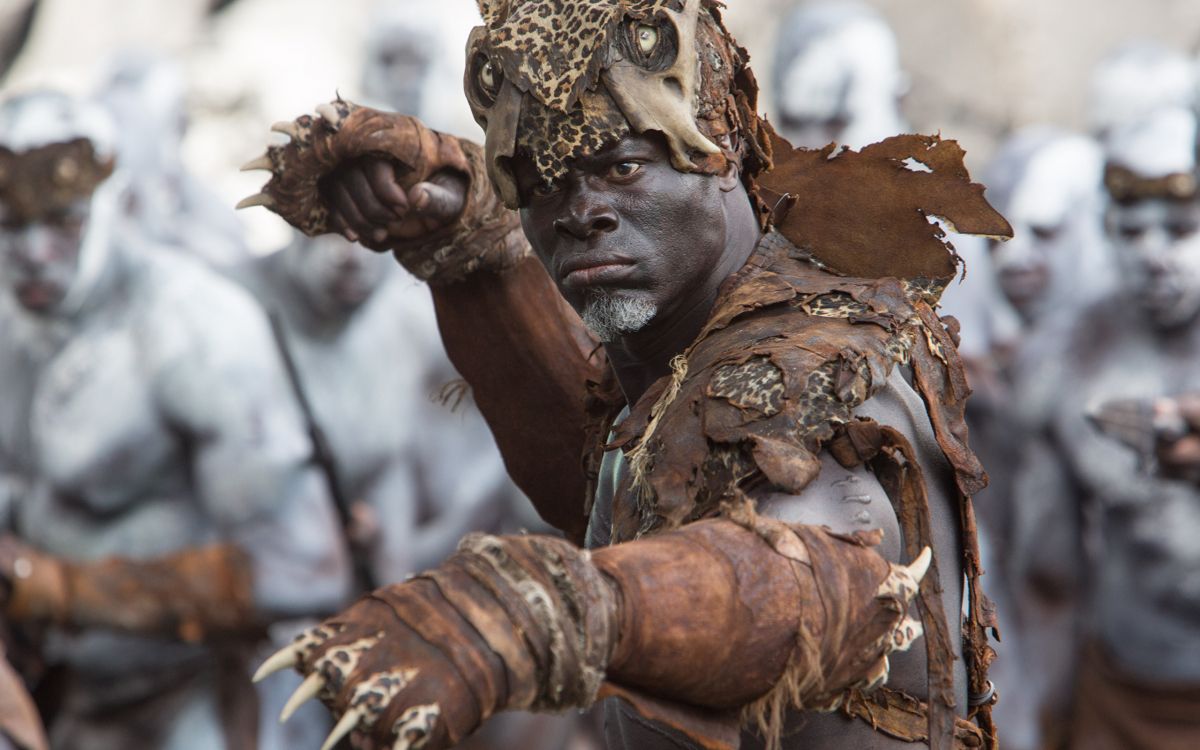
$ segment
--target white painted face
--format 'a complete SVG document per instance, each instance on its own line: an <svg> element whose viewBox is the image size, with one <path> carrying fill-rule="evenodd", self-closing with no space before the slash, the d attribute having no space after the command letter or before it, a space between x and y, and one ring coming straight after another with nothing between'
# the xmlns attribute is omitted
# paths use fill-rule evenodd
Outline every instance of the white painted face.
<svg viewBox="0 0 1200 750"><path fill-rule="evenodd" d="M51 315L62 305L80 272L80 261L85 226L90 212L90 199L83 199L44 220L30 223L15 223L6 217L4 207L0 205L0 280L8 293L25 309L38 315Z"/></svg>
<svg viewBox="0 0 1200 750"><path fill-rule="evenodd" d="M1134 297L1156 327L1171 328L1190 323L1200 311L1200 196L1184 198L1164 196L1121 201L1110 200L1105 217L1105 228L1116 257L1123 289ZM1197 116L1191 109L1169 108L1113 130L1107 147L1109 163L1131 170L1139 178L1153 180L1175 175L1190 175L1196 172Z"/></svg>
<svg viewBox="0 0 1200 750"><path fill-rule="evenodd" d="M69 296L80 294L102 261L103 251L96 249L89 251L87 241L93 226L111 223L109 207L112 201L109 181L89 197L82 197L35 221L21 220L0 204L0 283L23 308L38 315L53 315L65 307ZM40 91L9 99L0 104L0 145L18 153L80 138L88 138L99 155L112 154L114 140L112 123L107 114L93 103L50 91ZM104 243L102 233L94 233L92 248ZM98 210L96 196L104 194L104 205Z"/></svg>
<svg viewBox="0 0 1200 750"><path fill-rule="evenodd" d="M439 40L431 29L398 19L390 19L373 29L369 35L363 77L363 92L372 100L397 111L407 113L422 113L425 108L425 97L431 93L431 71L438 53Z"/></svg>
<svg viewBox="0 0 1200 750"><path fill-rule="evenodd" d="M1200 310L1200 200L1180 201L1165 199L1149 199L1128 205L1112 204L1107 211L1106 229L1115 250L1123 287L1136 300L1157 327L1172 328L1192 322Z"/></svg>
<svg viewBox="0 0 1200 750"><path fill-rule="evenodd" d="M795 146L816 148L835 141L856 149L908 129L899 111L899 98L905 88L905 76L901 70L895 36L884 20L868 7L854 4L841 3L803 7L787 18L781 28L774 80L778 130Z"/></svg>
<svg viewBox="0 0 1200 750"><path fill-rule="evenodd" d="M368 252L360 246L334 234L312 238L305 238L280 252L287 253L287 266L293 280L308 306L318 314L335 318L353 314L365 304L390 275L395 263L389 255Z"/></svg>
<svg viewBox="0 0 1200 750"><path fill-rule="evenodd" d="M993 245L992 259L1002 291L1025 320L1030 321L1039 317L1052 297L1064 303L1079 285L1094 280L1081 277L1088 265L1083 256L1095 241L1099 223L1098 204L1102 158L1098 147L1087 138L1049 131L1030 131L1017 135L996 157L1009 163L995 165L991 171L1004 174L988 185L999 194L998 207L1013 226L1014 236L1010 241Z"/></svg>

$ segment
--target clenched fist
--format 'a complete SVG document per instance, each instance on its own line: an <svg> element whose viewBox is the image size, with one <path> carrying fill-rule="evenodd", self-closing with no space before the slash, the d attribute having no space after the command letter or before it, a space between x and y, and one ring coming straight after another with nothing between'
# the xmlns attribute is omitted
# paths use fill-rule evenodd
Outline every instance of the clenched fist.
<svg viewBox="0 0 1200 750"><path fill-rule="evenodd" d="M272 175L261 192L242 201L238 207L265 206L308 235L337 232L372 249L394 252L399 261L418 277L435 282L452 282L480 269L504 270L529 254L516 214L501 205L486 177L481 149L477 145L427 128L415 117L369 109L340 99L317 107L315 115L304 115L291 122L276 123L271 130L289 136L286 144L269 146L266 153L242 168L268 170Z"/></svg>

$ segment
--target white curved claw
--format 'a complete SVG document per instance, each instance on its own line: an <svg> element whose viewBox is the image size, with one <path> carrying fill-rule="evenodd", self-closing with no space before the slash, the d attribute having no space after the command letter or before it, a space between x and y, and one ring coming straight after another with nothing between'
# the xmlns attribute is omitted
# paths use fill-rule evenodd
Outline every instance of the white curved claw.
<svg viewBox="0 0 1200 750"><path fill-rule="evenodd" d="M336 127L340 123L341 117L336 109L330 103L322 103L315 106L315 112L332 126Z"/></svg>
<svg viewBox="0 0 1200 750"><path fill-rule="evenodd" d="M321 750L332 750L338 743L357 726L360 720L366 715L366 711L361 708L352 708L345 713L335 726L321 748Z"/></svg>
<svg viewBox="0 0 1200 750"><path fill-rule="evenodd" d="M908 567L908 571L915 581L919 584L926 574L930 566L932 559L932 553L930 547L926 546L914 561Z"/></svg>
<svg viewBox="0 0 1200 750"><path fill-rule="evenodd" d="M299 130L296 124L290 121L281 121L271 124L270 131L280 133L286 135L294 140L297 138Z"/></svg>
<svg viewBox="0 0 1200 750"><path fill-rule="evenodd" d="M235 208L239 210L250 207L261 206L268 208L272 208L275 204L274 199L270 196L263 193L256 193L240 201Z"/></svg>
<svg viewBox="0 0 1200 750"><path fill-rule="evenodd" d="M286 722L308 700L317 696L324 685L324 681L320 674L314 672L307 677L288 700L280 714L280 723Z"/></svg>
<svg viewBox="0 0 1200 750"><path fill-rule="evenodd" d="M295 666L299 655L294 644L289 644L266 659L257 670L252 678L253 683L257 683L275 673Z"/></svg>
<svg viewBox="0 0 1200 750"><path fill-rule="evenodd" d="M273 164L270 158L267 154L263 154L244 164L240 167L240 171L249 171L260 170L273 171Z"/></svg>

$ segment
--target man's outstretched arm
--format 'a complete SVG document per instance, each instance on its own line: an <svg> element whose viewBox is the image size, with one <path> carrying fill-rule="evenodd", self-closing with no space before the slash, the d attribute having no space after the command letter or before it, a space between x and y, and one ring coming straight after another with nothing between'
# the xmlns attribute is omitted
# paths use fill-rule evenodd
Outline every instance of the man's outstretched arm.
<svg viewBox="0 0 1200 750"><path fill-rule="evenodd" d="M510 709L557 710L587 706L603 696L621 696L645 715L687 733L704 748L734 747L744 708L754 703L770 717L793 705L817 711L835 709L848 688L870 689L887 679L889 652L907 647L922 631L906 612L930 559L927 551L909 567L890 564L874 549L879 533L842 535L814 526L792 525L755 515L747 506L724 518L698 522L669 533L589 552L557 539L538 536L470 536L445 564L404 583L384 587L311 631L264 664L258 678L292 665L308 676L285 711L285 717L308 698L319 697L341 717L326 748L353 730L370 737L378 747L446 748L460 741L495 711ZM802 495L800 503L822 502Z"/></svg>
<svg viewBox="0 0 1200 750"><path fill-rule="evenodd" d="M493 432L511 476L547 521L579 540L587 524L582 501L587 484L581 460L591 440L587 410L588 384L601 382L606 368L603 353L531 252L517 214L501 204L485 174L482 151L476 144L429 130L413 117L379 112L340 101L318 107L318 114L275 126L291 138L248 166L273 173L262 192L241 205L265 205L308 234L339 232L377 251L391 251L409 271L430 283L443 340L451 361L471 386L475 400Z"/></svg>

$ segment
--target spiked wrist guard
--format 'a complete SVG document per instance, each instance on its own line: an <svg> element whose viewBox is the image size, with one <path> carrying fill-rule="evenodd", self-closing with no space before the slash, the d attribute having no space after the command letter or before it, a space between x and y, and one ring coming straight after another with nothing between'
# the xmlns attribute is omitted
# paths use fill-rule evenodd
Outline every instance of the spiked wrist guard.
<svg viewBox="0 0 1200 750"><path fill-rule="evenodd" d="M172 637L194 643L215 635L251 631L259 626L251 598L251 578L249 562L241 551L225 544L184 550L166 557L146 561L112 558L83 563L69 562L39 554L28 555L14 582L6 613L15 620L38 620L73 628L99 628Z"/></svg>
<svg viewBox="0 0 1200 750"><path fill-rule="evenodd" d="M498 272L514 266L532 253L516 212L505 207L486 176L482 148L468 141L457 141L468 166L469 186L464 209L456 223L444 231L412 241L389 239L389 247L403 266L417 277L434 284L457 282L478 270Z"/></svg>
<svg viewBox="0 0 1200 750"><path fill-rule="evenodd" d="M381 589L307 634L265 664L259 676L294 663L308 676L285 715L309 697L318 696L343 715L327 747L352 731L366 732L385 746L442 748L458 742L495 711L503 709L560 710L591 705L599 696L620 695L638 704L638 695L724 711L755 704L772 732L787 705L832 711L849 688L870 689L886 680L889 652L906 647L922 632L905 614L928 560L927 554L910 569L889 564L869 547L878 537L846 537L752 517L743 524L725 520L702 521L669 533L588 553L553 537L471 535L445 564L410 581ZM684 722L675 725L694 736L697 727Z"/></svg>
<svg viewBox="0 0 1200 750"><path fill-rule="evenodd" d="M401 184L406 190L442 171L454 171L468 180L464 208L455 222L412 240L391 236L378 242L364 236L359 242L376 251L393 251L399 261L416 276L432 283L450 283L478 270L499 271L514 265L530 253L516 213L503 206L487 178L481 148L473 143L429 129L414 117L362 107L342 99L316 107L316 113L274 125L271 129L289 136L288 144L268 146L267 153L244 168L269 170L273 175L259 194L243 201L239 206L263 205L311 237L336 230L329 224L329 208L320 188L322 180L346 163L366 157L385 158L396 164Z"/></svg>

